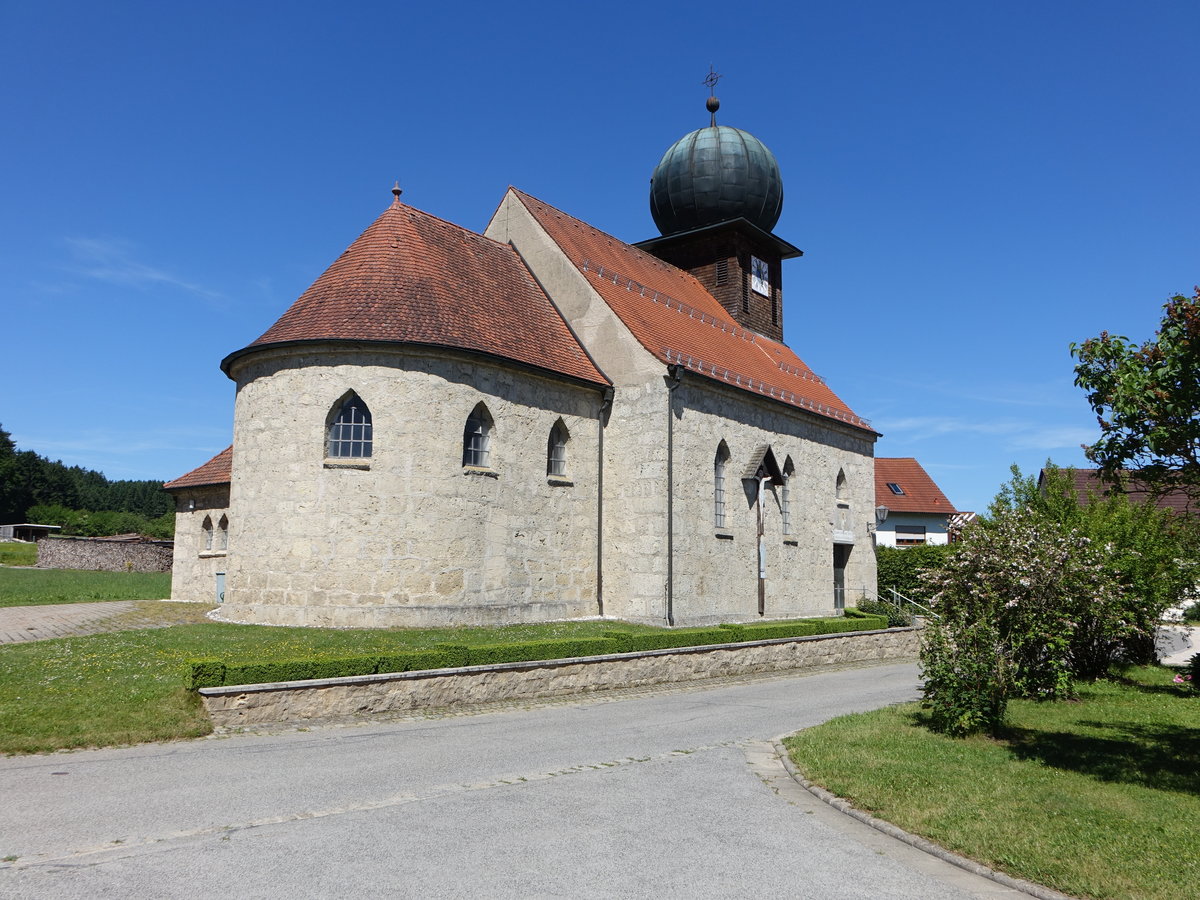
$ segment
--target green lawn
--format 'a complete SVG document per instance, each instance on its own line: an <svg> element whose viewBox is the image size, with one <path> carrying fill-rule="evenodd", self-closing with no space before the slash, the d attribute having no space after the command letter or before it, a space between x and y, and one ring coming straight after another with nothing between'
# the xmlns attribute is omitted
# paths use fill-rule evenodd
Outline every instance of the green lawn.
<svg viewBox="0 0 1200 900"><path fill-rule="evenodd" d="M18 543L5 541L0 543L0 566L31 566L36 564L37 556L37 546L33 543Z"/></svg>
<svg viewBox="0 0 1200 900"><path fill-rule="evenodd" d="M606 621L480 628L413 630L330 630L233 625L212 623L139 630L0 646L0 753L42 752L63 748L116 745L199 736L212 730L196 696L182 688L185 662L195 657L219 657L231 663L315 656L343 656L423 648L442 643L477 645L511 641L600 636L607 630L655 631L660 629Z"/></svg>
<svg viewBox="0 0 1200 900"><path fill-rule="evenodd" d="M874 815L1008 873L1078 896L1156 900L1196 895L1200 883L1200 695L1171 684L1172 670L1146 667L1129 671L1124 682L1103 682L1081 688L1079 702L1045 703L1018 701L1009 705L1009 728L1001 740L978 737L959 741L928 732L918 705L908 705L848 716L800 733L784 741L794 762L810 779Z"/></svg>
<svg viewBox="0 0 1200 900"><path fill-rule="evenodd" d="M171 573L108 572L58 569L22 569L0 568L0 607L117 600L162 599L170 596Z"/></svg>

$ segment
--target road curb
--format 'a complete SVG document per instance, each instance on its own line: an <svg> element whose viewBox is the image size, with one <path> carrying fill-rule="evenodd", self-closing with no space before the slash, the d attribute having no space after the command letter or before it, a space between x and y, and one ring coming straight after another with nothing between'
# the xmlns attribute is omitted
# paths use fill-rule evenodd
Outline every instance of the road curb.
<svg viewBox="0 0 1200 900"><path fill-rule="evenodd" d="M999 872L973 860L958 855L928 840L907 832L891 823L876 818L854 807L851 803L812 783L795 767L780 738L772 742L785 769L798 785L829 806L865 824L878 831L968 872L988 879L1001 885L1043 900L1076 900L1076 898L1043 886Z"/></svg>

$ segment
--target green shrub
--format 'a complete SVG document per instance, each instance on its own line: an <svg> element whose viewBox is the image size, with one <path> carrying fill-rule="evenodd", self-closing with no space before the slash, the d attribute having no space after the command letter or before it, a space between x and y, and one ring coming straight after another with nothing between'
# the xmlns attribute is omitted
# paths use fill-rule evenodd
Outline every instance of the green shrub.
<svg viewBox="0 0 1200 900"><path fill-rule="evenodd" d="M468 665L489 665L516 662L565 659L578 657L604 655L621 652L617 642L607 637L601 638L546 640L472 646L468 648Z"/></svg>
<svg viewBox="0 0 1200 900"><path fill-rule="evenodd" d="M796 620L787 622L753 623L741 626L741 641L749 641L779 639L814 635L818 633L814 620Z"/></svg>
<svg viewBox="0 0 1200 900"><path fill-rule="evenodd" d="M881 630L887 628L887 620L882 617L865 615L858 618L837 617L812 619L808 620L816 630L812 633L819 634L845 633L860 631Z"/></svg>
<svg viewBox="0 0 1200 900"><path fill-rule="evenodd" d="M878 601L859 601L858 606L859 614L865 616L869 614L878 617L886 618L887 627L907 627L912 625L913 617L911 613L890 603ZM849 608L846 614L850 614Z"/></svg>
<svg viewBox="0 0 1200 900"><path fill-rule="evenodd" d="M1196 602L1184 609L1182 617L1183 621L1192 624L1200 624L1200 602Z"/></svg>
<svg viewBox="0 0 1200 900"><path fill-rule="evenodd" d="M896 548L880 546L876 548L878 595L890 597L889 589L893 589L908 598L926 604L933 591L928 584L928 575L942 568L953 549L950 545L927 545Z"/></svg>
<svg viewBox="0 0 1200 900"><path fill-rule="evenodd" d="M707 628L680 628L667 631L635 634L631 633L606 632L606 637L610 638L619 645L620 649L614 652L642 652L680 647L701 646L736 642L737 638L732 638L728 630L721 626Z"/></svg>

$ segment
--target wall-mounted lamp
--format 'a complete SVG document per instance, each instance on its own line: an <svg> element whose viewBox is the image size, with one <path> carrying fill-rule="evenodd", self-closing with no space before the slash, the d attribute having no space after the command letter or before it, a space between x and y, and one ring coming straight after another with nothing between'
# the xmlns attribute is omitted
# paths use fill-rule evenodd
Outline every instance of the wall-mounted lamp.
<svg viewBox="0 0 1200 900"><path fill-rule="evenodd" d="M881 505L875 508L875 516L877 525L882 525L887 518L889 513L889 509L885 505Z"/></svg>
<svg viewBox="0 0 1200 900"><path fill-rule="evenodd" d="M188 503L188 507L189 511L194 511L195 507L195 499L189 499Z"/></svg>

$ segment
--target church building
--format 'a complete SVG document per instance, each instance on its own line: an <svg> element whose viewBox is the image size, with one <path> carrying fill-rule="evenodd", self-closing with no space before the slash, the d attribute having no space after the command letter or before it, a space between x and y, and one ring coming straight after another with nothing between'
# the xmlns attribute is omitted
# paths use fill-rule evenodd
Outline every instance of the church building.
<svg viewBox="0 0 1200 900"><path fill-rule="evenodd" d="M605 616L651 624L686 625L833 614L875 588L873 431L783 341L783 262L802 253L773 231L782 210L783 186L775 156L750 133L716 123L717 101L710 97L711 123L671 145L654 170L649 205L660 235L632 245L515 188L510 187L481 235L394 200L262 336L223 359L221 369L236 385L232 447L166 486L178 500L173 587L176 599L222 601L222 619L251 623L368 627L498 624Z"/></svg>

